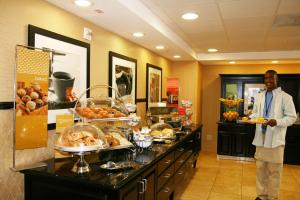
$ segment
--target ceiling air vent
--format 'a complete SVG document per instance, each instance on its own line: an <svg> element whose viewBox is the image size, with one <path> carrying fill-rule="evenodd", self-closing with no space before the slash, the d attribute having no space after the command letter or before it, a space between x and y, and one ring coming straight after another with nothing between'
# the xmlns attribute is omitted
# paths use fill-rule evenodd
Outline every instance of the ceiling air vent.
<svg viewBox="0 0 300 200"><path fill-rule="evenodd" d="M280 26L278 27L283 26L300 26L300 15L279 15L275 18L273 26Z"/></svg>

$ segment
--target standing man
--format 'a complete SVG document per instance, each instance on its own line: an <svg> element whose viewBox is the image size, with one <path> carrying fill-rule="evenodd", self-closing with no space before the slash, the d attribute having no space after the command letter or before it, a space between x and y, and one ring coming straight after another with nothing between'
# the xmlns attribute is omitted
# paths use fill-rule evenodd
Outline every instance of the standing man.
<svg viewBox="0 0 300 200"><path fill-rule="evenodd" d="M287 127L293 124L297 118L294 104L293 103L292 97L283 91L278 86L278 79L277 72L273 70L268 70L264 76L264 82L267 90L259 93L256 97L252 113L249 117L254 118L263 117L265 120L263 124L257 124L256 127L255 137L253 143L256 147L255 160L256 158L256 186L257 196L256 200L277 200L279 197L280 186L284 152L285 138Z"/></svg>

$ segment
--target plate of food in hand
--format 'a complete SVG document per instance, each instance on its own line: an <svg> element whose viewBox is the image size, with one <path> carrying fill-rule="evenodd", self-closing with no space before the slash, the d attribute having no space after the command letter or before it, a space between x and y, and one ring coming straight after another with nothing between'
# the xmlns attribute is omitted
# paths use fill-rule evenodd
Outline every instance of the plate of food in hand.
<svg viewBox="0 0 300 200"><path fill-rule="evenodd" d="M253 124L264 124L262 123L266 122L267 119L266 119L262 117L254 118L250 119L247 117L243 117L241 121L240 119L239 122Z"/></svg>

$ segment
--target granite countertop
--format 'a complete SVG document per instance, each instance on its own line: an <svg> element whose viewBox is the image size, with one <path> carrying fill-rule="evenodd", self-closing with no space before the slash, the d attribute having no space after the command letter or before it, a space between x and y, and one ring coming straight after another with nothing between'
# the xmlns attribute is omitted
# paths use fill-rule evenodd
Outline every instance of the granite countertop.
<svg viewBox="0 0 300 200"><path fill-rule="evenodd" d="M194 125L185 130L185 134L177 137L176 141L169 144L162 144L154 143L150 148L146 149L137 148L113 150L109 151L104 151L97 153L92 153L85 156L85 160L89 163L91 170L89 173L85 173L80 175L71 171L74 164L78 158L77 156L70 158L63 158L46 160L47 166L44 167L22 170L21 173L47 177L54 177L59 179L77 182L81 182L82 184L91 185L95 187L100 187L104 189L116 190L141 174L169 152L176 148L182 140L190 140L193 136L193 133L202 126ZM107 161L122 162L131 162L133 167L126 170L110 171L99 168L101 164L107 163Z"/></svg>

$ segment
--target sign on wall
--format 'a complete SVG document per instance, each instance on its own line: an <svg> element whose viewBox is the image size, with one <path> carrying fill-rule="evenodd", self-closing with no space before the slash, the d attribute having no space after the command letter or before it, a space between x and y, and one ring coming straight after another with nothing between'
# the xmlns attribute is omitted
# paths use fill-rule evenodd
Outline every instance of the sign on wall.
<svg viewBox="0 0 300 200"><path fill-rule="evenodd" d="M167 105L170 106L178 107L178 103L179 89L179 82L178 78L167 78Z"/></svg>

